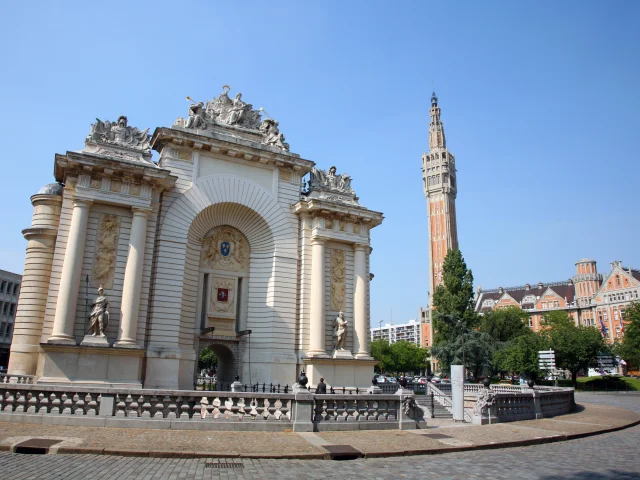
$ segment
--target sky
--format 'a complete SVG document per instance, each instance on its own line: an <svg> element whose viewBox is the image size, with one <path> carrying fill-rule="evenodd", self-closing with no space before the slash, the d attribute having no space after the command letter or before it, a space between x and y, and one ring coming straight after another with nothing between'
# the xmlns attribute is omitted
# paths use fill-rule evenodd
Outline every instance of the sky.
<svg viewBox="0 0 640 480"><path fill-rule="evenodd" d="M326 169L332 165L352 176L352 185L364 206L384 213L385 221L372 231L371 323L402 323L417 317L419 307L427 304L429 288L426 203L422 189L421 153L428 150L429 99L434 89L439 98L448 146L456 158L458 180L457 215L460 248L478 286L486 288L565 280L575 274L575 261L587 257L597 260L599 271L606 273L612 260L622 260L624 265L640 268L638 205L640 103L640 2L556 1L523 2L501 1L325 1L319 2L242 1L156 2L7 2L0 17L0 136L2 147L0 269L22 273L26 243L20 231L30 225L32 207L28 198L53 179L54 154L81 148L95 118L115 120L120 114L128 115L130 125L153 130L187 114L186 95L203 102L220 94L225 83L255 107L262 106L278 121L293 151Z"/></svg>

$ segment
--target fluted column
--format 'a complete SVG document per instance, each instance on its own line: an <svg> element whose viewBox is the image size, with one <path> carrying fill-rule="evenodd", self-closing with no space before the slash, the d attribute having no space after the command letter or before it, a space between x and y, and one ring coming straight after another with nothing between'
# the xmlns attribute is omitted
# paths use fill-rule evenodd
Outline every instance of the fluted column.
<svg viewBox="0 0 640 480"><path fill-rule="evenodd" d="M133 217L129 243L129 249L124 278L121 307L121 319L118 339L115 346L125 347L138 346L136 341L139 312L139 306L141 290L144 254L146 240L147 218L152 209L132 207Z"/></svg>
<svg viewBox="0 0 640 480"><path fill-rule="evenodd" d="M76 345L73 333L81 275L89 213L92 201L75 197L73 201L73 210L61 276L52 334L48 339L47 343Z"/></svg>
<svg viewBox="0 0 640 480"><path fill-rule="evenodd" d="M59 222L62 199L60 195L37 194L30 198L34 207L34 213L31 228L26 229L22 232L27 242L26 257L13 333L8 369L8 373L14 375L35 375L36 370L47 300L57 232Z"/></svg>
<svg viewBox="0 0 640 480"><path fill-rule="evenodd" d="M327 357L325 342L325 291L326 287L325 276L325 239L321 238L312 238L312 265L311 288L310 311L310 349L308 352L308 357Z"/></svg>
<svg viewBox="0 0 640 480"><path fill-rule="evenodd" d="M367 280L366 257L365 252L368 246L364 244L355 244L354 249L354 329L355 333L354 338L354 349L356 358L370 358L367 348L367 314L366 310L367 304Z"/></svg>

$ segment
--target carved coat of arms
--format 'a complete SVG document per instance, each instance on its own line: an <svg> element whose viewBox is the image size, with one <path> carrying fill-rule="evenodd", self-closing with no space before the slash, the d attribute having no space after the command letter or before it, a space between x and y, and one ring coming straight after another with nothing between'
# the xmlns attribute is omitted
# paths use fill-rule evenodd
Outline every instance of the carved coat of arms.
<svg viewBox="0 0 640 480"><path fill-rule="evenodd" d="M233 271L247 271L249 267L249 247L246 239L239 231L233 228L224 226L215 228L208 237L203 240L202 247L202 253L203 259L212 268Z"/></svg>

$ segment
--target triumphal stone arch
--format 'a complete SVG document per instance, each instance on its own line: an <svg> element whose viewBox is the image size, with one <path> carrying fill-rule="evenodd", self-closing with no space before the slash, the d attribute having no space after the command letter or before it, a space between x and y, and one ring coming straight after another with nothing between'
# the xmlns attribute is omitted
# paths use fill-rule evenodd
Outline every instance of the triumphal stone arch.
<svg viewBox="0 0 640 480"><path fill-rule="evenodd" d="M153 135L130 125L127 117L94 123L82 149L54 156L55 181L30 198L35 209L31 226L22 232L29 243L10 359L9 374L34 376L39 383L100 385L176 389L193 389L199 351L207 345L219 354L219 379L292 385L303 369L314 386L321 376L332 386L369 386L374 363L368 348L370 230L382 222L383 216L362 206L351 184L351 177L333 167L321 170L311 161L291 152L277 121L244 101L239 93L230 99L228 85L209 102L192 102L185 118L179 117L172 127L157 127ZM152 149L158 153L157 162L152 159Z"/></svg>

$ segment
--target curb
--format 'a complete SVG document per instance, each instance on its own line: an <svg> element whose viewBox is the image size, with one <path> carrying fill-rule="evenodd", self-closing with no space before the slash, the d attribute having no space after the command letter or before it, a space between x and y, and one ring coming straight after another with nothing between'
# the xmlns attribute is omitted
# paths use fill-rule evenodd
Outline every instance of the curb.
<svg viewBox="0 0 640 480"><path fill-rule="evenodd" d="M80 454L159 458L179 458L184 459L207 458L274 459L317 460L330 459L325 452L292 454L258 454L230 452L220 452L148 450L121 450L116 448L82 447L61 447L57 449L57 454ZM467 451L503 449L552 443L577 439L614 432L640 425L640 419L625 425L607 428L591 432L572 434L562 434L541 438L467 446L393 451L362 452L364 458L378 458L423 455L435 455ZM0 451L10 451L10 446L0 446Z"/></svg>

